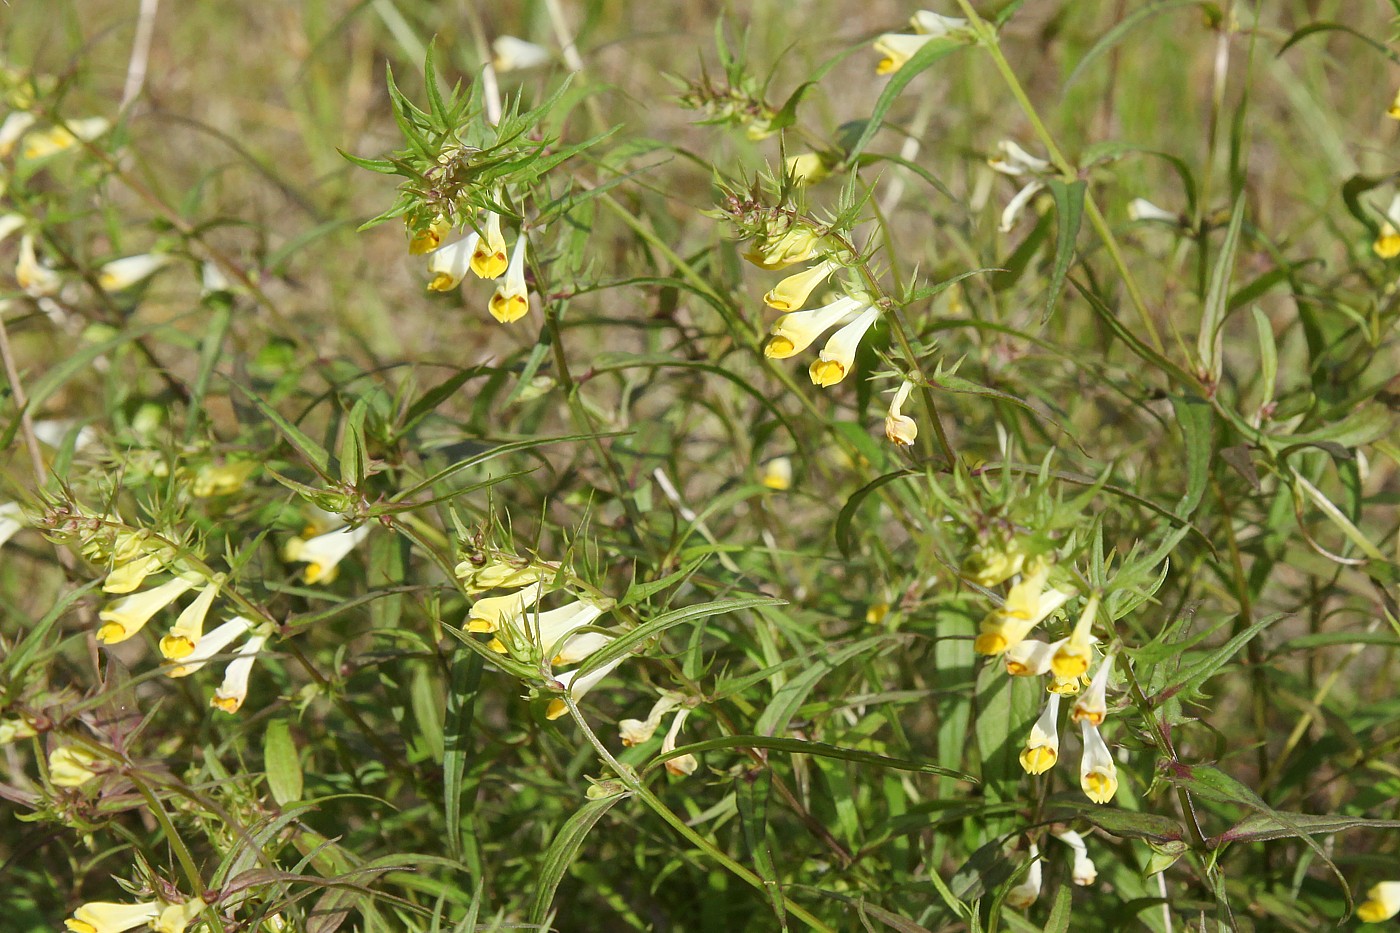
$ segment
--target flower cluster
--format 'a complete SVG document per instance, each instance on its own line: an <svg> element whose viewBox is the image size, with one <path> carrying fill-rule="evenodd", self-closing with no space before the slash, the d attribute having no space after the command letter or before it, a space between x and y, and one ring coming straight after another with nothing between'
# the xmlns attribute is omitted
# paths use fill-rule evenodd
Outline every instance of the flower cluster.
<svg viewBox="0 0 1400 933"><path fill-rule="evenodd" d="M645 720L623 719L618 723L621 740L625 746L632 747L649 741L654 735L666 714L674 712L672 723L662 742L660 753L666 756L674 751L679 734L691 710L680 695L667 691L656 701ZM692 774L700 764L695 755L688 753L668 759L663 766L672 776L683 777Z"/></svg>
<svg viewBox="0 0 1400 933"><path fill-rule="evenodd" d="M523 228L508 255L499 213L488 211L479 232L474 229L444 243L455 228L446 217L439 215L425 224L415 225L411 217L405 218L408 229L410 255L428 255L427 269L431 276L427 289L436 292L446 292L457 288L469 271L482 279L495 280L504 277L489 301L488 310L498 322L511 323L525 316L529 310L529 294L525 276L528 240Z"/></svg>
<svg viewBox="0 0 1400 933"><path fill-rule="evenodd" d="M1049 677L1047 700L1025 743L1019 759L1024 770L1033 776L1050 770L1059 760L1060 705L1063 697L1077 697L1071 709L1071 720L1079 725L1083 749L1080 770L1080 786L1092 802L1103 804L1114 798L1118 785L1116 766L1099 729L1107 715L1107 689L1115 660L1111 652L1103 657L1091 678L1087 677L1095 657L1093 627L1101 607L1098 593L1087 596L1077 622L1067 636L1052 642L1030 638L1033 631L1062 609L1077 594L1049 584L1055 564L1047 554L1030 554L1016 541L1000 545L981 542L963 566L963 576L982 586L995 586L1011 581L1002 605L991 610L981 623L973 649L981 655L1001 658L1010 676Z"/></svg>
<svg viewBox="0 0 1400 933"><path fill-rule="evenodd" d="M872 47L883 56L876 67L877 74L886 75L899 71L925 44L936 39L953 38L971 41L972 35L966 19L941 15L925 10L915 12L910 21L913 33L887 33L879 36Z"/></svg>

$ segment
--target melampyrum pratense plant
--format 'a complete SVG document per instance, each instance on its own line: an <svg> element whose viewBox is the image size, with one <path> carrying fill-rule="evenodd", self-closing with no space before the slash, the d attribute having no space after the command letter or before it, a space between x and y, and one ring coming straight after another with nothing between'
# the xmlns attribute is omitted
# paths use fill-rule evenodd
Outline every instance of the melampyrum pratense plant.
<svg viewBox="0 0 1400 933"><path fill-rule="evenodd" d="M72 4L12 4L0 72L0 357L6 377L0 525L0 771L7 930L129 931L816 930L1303 930L1389 920L1400 912L1400 702L1397 698L1400 406L1399 3L951 3L930 11L844 3L735 6L720 20L687 4L470 4L459 23L423 0L289 5L275 27L194 2L174 13L144 2L114 29ZM209 35L241 54L205 55Z"/></svg>

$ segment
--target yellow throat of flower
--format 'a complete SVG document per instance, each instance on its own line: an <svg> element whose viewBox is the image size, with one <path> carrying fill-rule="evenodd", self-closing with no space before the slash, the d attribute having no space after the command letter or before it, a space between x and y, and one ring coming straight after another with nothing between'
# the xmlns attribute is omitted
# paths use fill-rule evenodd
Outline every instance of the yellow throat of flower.
<svg viewBox="0 0 1400 933"><path fill-rule="evenodd" d="M1027 774L1036 775L1043 773L1053 767L1059 758L1056 750L1047 746L1039 746L1037 747L1023 749L1020 755L1020 763Z"/></svg>
<svg viewBox="0 0 1400 933"><path fill-rule="evenodd" d="M823 387L827 387L840 383L846 374L846 367L839 361L818 359L812 363L809 369L809 375L813 384Z"/></svg>

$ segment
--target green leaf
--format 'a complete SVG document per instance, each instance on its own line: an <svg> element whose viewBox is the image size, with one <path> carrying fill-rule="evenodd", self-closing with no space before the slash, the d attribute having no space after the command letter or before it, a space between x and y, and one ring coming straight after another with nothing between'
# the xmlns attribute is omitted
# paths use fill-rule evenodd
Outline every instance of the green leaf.
<svg viewBox="0 0 1400 933"><path fill-rule="evenodd" d="M1082 77L1088 66L1117 45L1129 32L1149 19L1178 7L1193 5L1199 6L1203 0L1163 0L1165 1L1144 6L1125 17L1105 33L1079 61L1061 87L1061 95L1067 94L1071 87Z"/></svg>
<svg viewBox="0 0 1400 933"><path fill-rule="evenodd" d="M1044 933L1068 933L1070 926L1072 899L1072 889L1070 885L1061 884L1056 891L1050 912L1044 927Z"/></svg>
<svg viewBox="0 0 1400 933"><path fill-rule="evenodd" d="M1228 227L1214 266L1204 303L1202 320L1198 337L1197 355L1200 368L1212 384L1219 384L1223 362L1223 325L1229 309L1229 289L1244 220L1246 199L1242 191L1236 198Z"/></svg>
<svg viewBox="0 0 1400 933"><path fill-rule="evenodd" d="M464 780L467 763L471 754L475 703L480 687L485 662L480 655L472 652L458 652L452 667L451 688L448 694L444 728L444 804L448 850L454 857L460 855L462 848L461 829Z"/></svg>
<svg viewBox="0 0 1400 933"><path fill-rule="evenodd" d="M920 476L922 472L913 470L901 470L878 477L863 486L850 496L838 514L834 529L836 543L843 556L850 557L852 545L851 526L857 511L866 498L881 487L897 479Z"/></svg>
<svg viewBox="0 0 1400 933"><path fill-rule="evenodd" d="M264 765L271 794L277 803L283 806L301 799L303 788L303 774L297 749L286 720L279 719L269 722L264 737Z"/></svg>
<svg viewBox="0 0 1400 933"><path fill-rule="evenodd" d="M529 920L533 924L543 924L547 919L557 888L592 828L603 815L628 795L618 794L608 797L587 801L571 816L555 835L539 869L540 878L534 894Z"/></svg>
<svg viewBox="0 0 1400 933"><path fill-rule="evenodd" d="M1155 705L1183 692L1189 697L1194 695L1210 677L1231 660L1250 641L1273 623L1284 617L1284 613L1276 613L1254 623L1177 675L1175 679L1169 682L1152 700Z"/></svg>
<svg viewBox="0 0 1400 933"><path fill-rule="evenodd" d="M1047 185L1055 200L1057 227L1055 260L1049 283L1041 321L1043 325L1050 320L1060 297L1070 264L1074 257L1076 240L1082 221L1086 190L1086 182L1081 179L1068 184L1060 179L1048 179Z"/></svg>
<svg viewBox="0 0 1400 933"><path fill-rule="evenodd" d="M828 674L851 659L863 653L870 652L874 646L889 641L891 636L881 635L859 640L836 650L827 650L819 656L815 657L812 666L789 681L777 690L753 726L755 732L761 735L772 736L784 732L811 690Z"/></svg>
<svg viewBox="0 0 1400 933"><path fill-rule="evenodd" d="M735 797L747 845L752 857L754 866L764 883L764 889L768 896L781 929L788 929L781 881L775 868L767 836L767 808L772 782L772 773L767 767L758 767L748 773L739 775L735 781Z"/></svg>
<svg viewBox="0 0 1400 933"><path fill-rule="evenodd" d="M1173 396L1171 400L1185 443L1187 488L1175 509L1175 514L1184 519L1190 518L1201 502L1208 484L1214 455L1213 413L1210 405L1206 400L1196 396Z"/></svg>
<svg viewBox="0 0 1400 933"><path fill-rule="evenodd" d="M959 38L941 38L928 41L901 67L895 72L877 100L870 117L847 155L846 162L848 168L853 165L880 127L885 116L895 101L913 79L936 62L968 44L966 40Z"/></svg>
<svg viewBox="0 0 1400 933"><path fill-rule="evenodd" d="M683 607L663 614L618 637L590 656L579 668L579 677L631 652L633 648L676 625L717 615L742 611L760 606L786 605L785 601L770 597L754 596L727 599Z"/></svg>

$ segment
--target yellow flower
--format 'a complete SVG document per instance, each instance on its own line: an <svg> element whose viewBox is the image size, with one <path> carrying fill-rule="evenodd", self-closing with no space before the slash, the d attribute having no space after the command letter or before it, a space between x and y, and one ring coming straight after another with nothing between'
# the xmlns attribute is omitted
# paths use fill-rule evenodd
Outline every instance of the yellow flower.
<svg viewBox="0 0 1400 933"><path fill-rule="evenodd" d="M1048 643L1034 639L1026 638L1007 650L1003 656L1006 672L1012 676L1041 676L1049 671L1054 653L1063 642Z"/></svg>
<svg viewBox="0 0 1400 933"><path fill-rule="evenodd" d="M803 306L814 289L840 267L836 261L826 260L810 267L802 272L787 277L782 280L764 296L765 303L776 310L786 312L797 310Z"/></svg>
<svg viewBox="0 0 1400 933"><path fill-rule="evenodd" d="M524 272L527 246L527 238L523 230L518 237L502 284L498 285L489 303L489 311L494 318L501 323L511 323L525 316L529 310L529 296Z"/></svg>
<svg viewBox="0 0 1400 933"><path fill-rule="evenodd" d="M249 638L239 649L236 656L226 668L224 680L216 691L210 702L211 706L228 713L236 713L241 707L246 698L250 673L257 656L266 640L266 635L256 634Z"/></svg>
<svg viewBox="0 0 1400 933"><path fill-rule="evenodd" d="M672 775L678 777L688 776L696 770L699 763L697 758L691 754L686 754L667 760L664 764L665 769ZM687 708L682 708L676 712L671 726L662 743L661 750L662 755L668 754L675 749L678 736L685 720L691 711Z"/></svg>
<svg viewBox="0 0 1400 933"><path fill-rule="evenodd" d="M523 586L540 581L543 571L536 566L503 560L497 560L478 566L472 562L463 560L454 569L455 575L463 581L468 591L474 593L499 588L511 588Z"/></svg>
<svg viewBox="0 0 1400 933"><path fill-rule="evenodd" d="M651 739L665 714L679 705L680 699L676 694L665 693L657 700L645 720L623 719L618 723L621 740L624 746L630 747L638 745Z"/></svg>
<svg viewBox="0 0 1400 933"><path fill-rule="evenodd" d="M791 312L778 318L771 329L772 337L765 348L765 356L775 359L786 359L806 349L820 336L862 305L855 298L843 297L825 306L811 310Z"/></svg>
<svg viewBox="0 0 1400 933"><path fill-rule="evenodd" d="M602 615L602 608L586 600L577 600L556 609L536 614L525 613L509 625L522 627L524 637L541 652L551 657L551 664L565 665L581 661L611 641L613 636L598 632L576 633L578 629L591 625Z"/></svg>
<svg viewBox="0 0 1400 933"><path fill-rule="evenodd" d="M292 538L283 546L283 558L288 562L302 562L307 564L303 571L303 578L307 584L328 583L334 580L338 572L337 566L369 533L369 525L362 525L353 529L343 526L306 540L299 537Z"/></svg>
<svg viewBox="0 0 1400 933"><path fill-rule="evenodd" d="M926 44L937 37L930 35L923 35L899 33L887 33L878 37L872 48L883 56L877 65L876 71L878 75L886 75L894 73L904 66L913 55Z"/></svg>
<svg viewBox="0 0 1400 933"><path fill-rule="evenodd" d="M1024 910L1036 901L1042 889L1042 870L1040 854L1035 842L1029 845L1030 864L1026 874L1019 883L1008 890L1003 901L1013 909Z"/></svg>
<svg viewBox="0 0 1400 933"><path fill-rule="evenodd" d="M494 633L504 626L514 624L522 617L527 609L535 605L542 595L541 583L534 583L516 592L502 596L479 599L474 602L469 610L467 631L474 633Z"/></svg>
<svg viewBox="0 0 1400 933"><path fill-rule="evenodd" d="M979 542L975 545L961 568L962 576L984 587L999 585L1022 570L1026 554L1014 539L1006 544Z"/></svg>
<svg viewBox="0 0 1400 933"><path fill-rule="evenodd" d="M829 169L820 153L810 152L789 157L785 161L784 165L785 173L792 178L795 185L804 186L814 184L826 178L829 174Z"/></svg>
<svg viewBox="0 0 1400 933"><path fill-rule="evenodd" d="M457 287L471 267L472 259L480 238L475 232L470 232L462 237L435 250L429 255L428 270L432 277L427 287L429 291L442 292L449 291Z"/></svg>
<svg viewBox="0 0 1400 933"><path fill-rule="evenodd" d="M128 595L110 604L99 613L99 619L102 623L95 637L104 644L117 644L130 638L142 629L155 614L177 599L199 582L198 578L179 576L152 589Z"/></svg>
<svg viewBox="0 0 1400 933"><path fill-rule="evenodd" d="M152 922L151 929L157 933L184 933L187 927L204 909L206 905L201 899L195 898L180 904L172 904L165 906L156 920Z"/></svg>
<svg viewBox="0 0 1400 933"><path fill-rule="evenodd" d="M251 620L241 616L235 616L199 638L195 647L191 653L180 659L180 663L169 666L165 671L166 675L173 678L184 677L197 671L250 629L254 624Z"/></svg>
<svg viewBox="0 0 1400 933"><path fill-rule="evenodd" d="M1101 725L1106 717L1107 710L1106 701L1106 688L1111 675L1114 659L1114 655L1110 654L1104 658L1092 679L1087 691L1073 706L1071 716L1076 721L1087 720L1096 726Z"/></svg>
<svg viewBox="0 0 1400 933"><path fill-rule="evenodd" d="M1097 727L1087 719L1080 721L1083 746L1080 771L1081 787L1090 800L1098 804L1106 804L1113 798L1118 787L1116 767L1110 752Z"/></svg>
<svg viewBox="0 0 1400 933"><path fill-rule="evenodd" d="M96 766L102 761L99 757L77 746L60 746L51 751L48 758L48 765L51 782L56 786L69 788L81 786L97 776Z"/></svg>
<svg viewBox="0 0 1400 933"><path fill-rule="evenodd" d="M554 682L561 688L567 691L576 701L580 700L618 666L626 656L612 660L581 677L577 676L579 668L554 676ZM546 711L546 718L553 721L564 715L568 710L567 704L561 699L551 699Z"/></svg>
<svg viewBox="0 0 1400 933"><path fill-rule="evenodd" d="M66 126L57 126L28 136L21 151L23 158L30 160L40 159L63 152L71 148L79 141L90 141L100 136L110 128L110 123L100 116L67 122Z"/></svg>
<svg viewBox="0 0 1400 933"><path fill-rule="evenodd" d="M154 274L169 263L173 258L166 254L149 253L131 256L111 261L101 267L98 278L99 285L104 290L110 292L122 291L131 287Z"/></svg>
<svg viewBox="0 0 1400 933"><path fill-rule="evenodd" d="M1043 712L1034 724L1019 757L1022 767L1028 774L1037 775L1049 770L1057 762L1059 750L1058 721L1060 697L1052 693L1049 697Z"/></svg>
<svg viewBox="0 0 1400 933"><path fill-rule="evenodd" d="M34 237L26 233L21 239L18 259L15 271L16 282L22 290L32 297L41 297L50 296L57 292L61 284L61 277L52 268L38 260L34 247Z"/></svg>
<svg viewBox="0 0 1400 933"><path fill-rule="evenodd" d="M221 573L208 582L197 596L180 614L171 630L159 640L159 648L163 656L170 660L179 660L192 655L202 636L205 619L224 581L224 577Z"/></svg>
<svg viewBox="0 0 1400 933"><path fill-rule="evenodd" d="M154 921L160 916L162 908L159 901L132 904L106 902L91 902L83 905L76 910L73 916L64 922L69 933L124 933L137 927Z"/></svg>
<svg viewBox="0 0 1400 933"><path fill-rule="evenodd" d="M494 212L487 213L485 234L475 243L470 262L470 268L479 277L485 279L496 279L506 270L508 264L506 245L501 232L499 216Z"/></svg>
<svg viewBox="0 0 1400 933"><path fill-rule="evenodd" d="M1400 203L1400 193L1396 193L1385 213L1385 219L1373 244L1373 250L1377 256L1383 259L1390 259L1400 255L1400 228Z"/></svg>
<svg viewBox="0 0 1400 933"><path fill-rule="evenodd" d="M1049 561L1042 558L1033 562L1011 588L1002 607L988 614L981 624L974 648L977 653L994 656L1010 650L1026 638L1032 630L1067 601L1072 594L1056 589L1045 590L1051 565Z"/></svg>
<svg viewBox="0 0 1400 933"><path fill-rule="evenodd" d="M830 338L817 359L809 366L809 376L813 384L823 387L834 385L843 380L853 367L855 354L864 335L880 316L880 312L874 307L868 307L857 318L841 328Z"/></svg>
<svg viewBox="0 0 1400 933"><path fill-rule="evenodd" d="M1067 680L1080 677L1088 670L1092 656L1092 626L1099 607L1099 598L1096 593L1090 597L1070 637L1056 652L1052 661L1051 670L1058 679Z"/></svg>
<svg viewBox="0 0 1400 933"><path fill-rule="evenodd" d="M901 383L892 400L884 422L886 439L901 446L912 446L917 438L918 427L913 418L902 414L902 405L906 402L914 387L913 383L906 379Z"/></svg>
<svg viewBox="0 0 1400 933"><path fill-rule="evenodd" d="M191 494L197 498L206 498L229 495L242 489L248 479L258 468L258 463L253 460L236 460L222 463L207 463L199 468L191 485Z"/></svg>
<svg viewBox="0 0 1400 933"><path fill-rule="evenodd" d="M1389 117L1393 119L1400 120L1400 90L1398 90L1386 112Z"/></svg>
<svg viewBox="0 0 1400 933"><path fill-rule="evenodd" d="M497 72L505 72L533 68L551 62L552 55L548 49L540 45L511 36L502 35L492 41L492 65Z"/></svg>
<svg viewBox="0 0 1400 933"><path fill-rule="evenodd" d="M1379 882L1369 889L1366 900L1357 909L1357 917L1365 923L1379 923L1390 919L1400 912L1400 881Z"/></svg>
<svg viewBox="0 0 1400 933"><path fill-rule="evenodd" d="M449 221L443 215L438 215L426 226L420 229L413 229L411 219L405 215L405 223L409 240L409 255L422 255L430 253L438 249L441 244L442 238L451 231L452 227Z"/></svg>
<svg viewBox="0 0 1400 933"><path fill-rule="evenodd" d="M793 478L792 460L788 457L775 457L764 464L761 482L766 488L776 491L786 491L791 487Z"/></svg>
<svg viewBox="0 0 1400 933"><path fill-rule="evenodd" d="M38 734L34 725L26 719L22 718L0 719L0 746L7 745L17 741L32 737Z"/></svg>
<svg viewBox="0 0 1400 933"><path fill-rule="evenodd" d="M811 259L815 254L821 239L812 228L803 224L795 224L776 236L761 238L760 242L744 254L744 258L763 269L771 271L784 268L790 265Z"/></svg>

